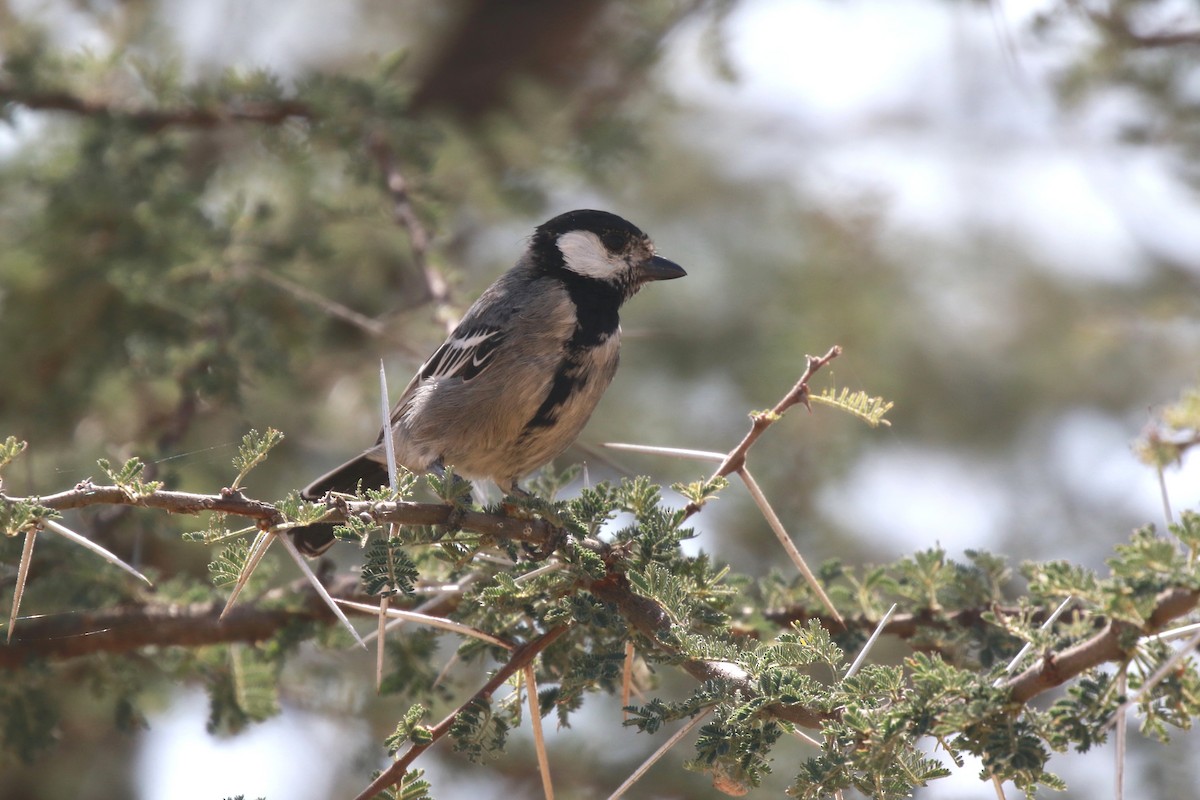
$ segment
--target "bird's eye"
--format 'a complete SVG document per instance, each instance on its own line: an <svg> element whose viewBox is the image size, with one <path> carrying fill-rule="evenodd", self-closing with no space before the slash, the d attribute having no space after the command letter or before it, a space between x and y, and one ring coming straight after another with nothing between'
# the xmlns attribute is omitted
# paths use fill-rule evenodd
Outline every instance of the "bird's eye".
<svg viewBox="0 0 1200 800"><path fill-rule="evenodd" d="M607 250L611 252L619 252L624 249L626 242L626 237L619 232L611 231L602 234L601 239Z"/></svg>

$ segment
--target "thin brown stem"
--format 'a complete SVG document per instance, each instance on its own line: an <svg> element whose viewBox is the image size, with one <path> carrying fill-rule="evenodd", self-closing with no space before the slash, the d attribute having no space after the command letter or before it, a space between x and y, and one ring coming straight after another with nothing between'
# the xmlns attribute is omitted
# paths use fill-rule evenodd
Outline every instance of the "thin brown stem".
<svg viewBox="0 0 1200 800"><path fill-rule="evenodd" d="M216 601L186 605L174 604L128 606L92 611L69 612L24 618L10 645L0 647L0 668L15 669L32 660L67 659L102 653L124 653L147 647L196 647L237 642L254 642L269 639L287 626L302 622L332 623L335 617L304 581L270 591L258 601L237 606L222 618L222 603ZM356 576L346 576L336 580L328 589L336 597L363 599ZM287 598L303 598L297 607L279 608L279 601Z"/></svg>
<svg viewBox="0 0 1200 800"><path fill-rule="evenodd" d="M450 311L451 302L449 284L444 275L430 263L428 256L431 238L415 209L407 180L390 145L382 134L376 133L369 138L368 147L385 178L385 184L392 201L393 220L408 233L412 262L424 279L429 300L435 305L435 314L442 319L448 330L453 330L458 320Z"/></svg>
<svg viewBox="0 0 1200 800"><path fill-rule="evenodd" d="M33 90L0 83L0 104L16 104L31 110L65 112L88 117L121 121L150 132L157 132L170 127L184 127L209 129L233 123L244 122L268 125L279 125L291 119L311 119L314 112L305 104L294 100L258 101L231 103L222 106L166 108L142 108L124 107L106 102L90 99L61 90Z"/></svg>
<svg viewBox="0 0 1200 800"><path fill-rule="evenodd" d="M1200 592L1176 587L1160 593L1155 609L1145 626L1139 627L1128 622L1113 620L1099 633L1059 653L1048 653L1037 663L1007 682L1013 702L1024 704L1037 695L1083 673L1088 669L1110 662L1124 662L1130 655L1130 642L1136 642L1140 634L1152 633L1161 629L1166 623L1191 611L1200 599Z"/></svg>
<svg viewBox="0 0 1200 800"><path fill-rule="evenodd" d="M521 670L568 630L569 625L558 625L515 650L509 660L469 699L429 730L429 739L426 743L413 745L357 796L355 800L369 800L386 789L399 783L414 760L447 734L454 722L466 707L475 702L489 699L493 693L507 682L509 678Z"/></svg>
<svg viewBox="0 0 1200 800"><path fill-rule="evenodd" d="M227 491L214 495L208 495L160 489L138 495L116 485L99 486L85 480L70 490L40 497L12 498L0 493L0 504L30 500L45 508L62 511L94 506L127 505L185 514L216 512L254 519L262 529L286 521L273 504L245 497L241 492ZM351 516L376 522L424 526L455 524L462 529L499 538L523 541L533 545L545 544L557 538L560 530L547 520L522 518L476 511L457 512L452 506L438 503L345 501L337 500L319 521L336 523L343 522Z"/></svg>
<svg viewBox="0 0 1200 800"><path fill-rule="evenodd" d="M770 411L752 415L750 429L738 445L733 448L714 472L710 480L728 476L738 471L745 465L748 452L761 435L788 410L798 404L802 404L811 411L808 400L809 391L808 383L814 374L840 355L842 351L840 346L835 345L822 357L806 356L806 368L791 390L780 399ZM686 517L690 517L699 511L703 504L691 503L686 509Z"/></svg>

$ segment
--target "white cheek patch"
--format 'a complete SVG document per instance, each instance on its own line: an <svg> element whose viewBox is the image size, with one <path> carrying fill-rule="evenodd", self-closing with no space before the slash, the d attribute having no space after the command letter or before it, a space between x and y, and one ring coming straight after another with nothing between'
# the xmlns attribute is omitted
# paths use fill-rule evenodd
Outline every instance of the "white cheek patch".
<svg viewBox="0 0 1200 800"><path fill-rule="evenodd" d="M560 236L557 241L557 245L563 255L566 268L576 273L587 277L604 280L609 279L626 265L621 257L610 253L595 234L583 231L572 231Z"/></svg>

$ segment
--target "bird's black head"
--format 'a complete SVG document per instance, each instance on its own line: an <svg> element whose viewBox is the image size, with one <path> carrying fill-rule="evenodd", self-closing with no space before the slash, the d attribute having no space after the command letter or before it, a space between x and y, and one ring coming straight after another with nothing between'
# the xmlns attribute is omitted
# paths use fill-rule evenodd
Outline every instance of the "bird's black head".
<svg viewBox="0 0 1200 800"><path fill-rule="evenodd" d="M678 278L686 274L682 268L672 262L655 255L654 246L648 236L633 224L615 214L594 210L575 210L555 217L536 229L531 245L536 262L548 271L557 272L570 284L586 284L616 292L620 303L629 298L646 282Z"/></svg>

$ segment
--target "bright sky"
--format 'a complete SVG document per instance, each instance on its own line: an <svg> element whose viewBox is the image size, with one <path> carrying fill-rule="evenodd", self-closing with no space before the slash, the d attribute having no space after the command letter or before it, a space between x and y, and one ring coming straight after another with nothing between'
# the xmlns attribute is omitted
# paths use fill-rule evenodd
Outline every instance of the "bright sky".
<svg viewBox="0 0 1200 800"><path fill-rule="evenodd" d="M1031 16L1047 2L946 3L923 0L760 1L743 5L730 21L728 45L741 80L734 84L717 84L700 64L695 48L680 48L675 55L677 82L685 94L724 109L740 139L752 134L752 146L739 148L739 170L776 175L791 168L797 182L829 202L859 203L865 195L886 198L886 221L895 233L926 235L951 242L960 234L988 231L1014 239L1056 269L1120 282L1141 274L1140 249L1175 258L1200 274L1200 209L1196 196L1175 177L1172 163L1161 149L1116 144L1114 133L1120 122L1139 112L1136 106L1116 95L1073 116L1060 113L1050 82L1067 49L1038 41L1028 32ZM732 131L719 126L709 134L714 149L728 148Z"/></svg>

